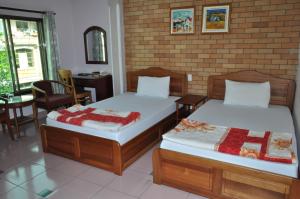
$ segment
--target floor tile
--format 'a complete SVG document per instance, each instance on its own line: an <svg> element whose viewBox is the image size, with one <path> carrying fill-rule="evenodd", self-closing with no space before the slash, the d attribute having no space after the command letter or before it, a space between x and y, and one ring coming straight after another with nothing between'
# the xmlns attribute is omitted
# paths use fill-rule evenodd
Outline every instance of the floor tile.
<svg viewBox="0 0 300 199"><path fill-rule="evenodd" d="M35 164L25 164L23 165L17 165L16 167L12 168L5 172L4 177L9 181L14 184L19 185L23 183L44 172L45 170L45 168L43 166Z"/></svg>
<svg viewBox="0 0 300 199"><path fill-rule="evenodd" d="M92 167L78 176L78 178L94 183L101 186L105 186L112 182L117 176L111 172L106 171L101 169L95 168Z"/></svg>
<svg viewBox="0 0 300 199"><path fill-rule="evenodd" d="M118 176L112 183L107 186L109 188L130 195L138 197L148 188L151 186L152 182L152 176L128 170L124 172L122 176Z"/></svg>
<svg viewBox="0 0 300 199"><path fill-rule="evenodd" d="M47 153L43 153L40 135L34 127L34 123L22 127L25 135L17 141L11 141L8 134L3 134L0 130L0 170L4 170L4 174L0 174L0 199L31 199L42 198L38 194L44 191L51 190L52 192L45 198L56 199L89 199L87 198L102 199L166 199L170 198L175 199L205 199L205 198L165 186L159 186L152 183L152 156L153 150L159 146L159 144L154 147L143 155L128 168L124 171L123 176L118 176L111 172L101 169L93 167L55 155Z"/></svg>
<svg viewBox="0 0 300 199"><path fill-rule="evenodd" d="M0 196L1 199L37 199L40 197L31 192L26 191L18 187L15 188L5 194L1 195Z"/></svg>
<svg viewBox="0 0 300 199"><path fill-rule="evenodd" d="M201 196L193 194L189 194L187 198L188 199L208 199L208 198Z"/></svg>
<svg viewBox="0 0 300 199"><path fill-rule="evenodd" d="M56 191L47 198L52 199L70 199L68 198L77 199L85 199L90 198L94 195L100 190L103 188L95 184L85 181L77 179L76 179L62 187Z"/></svg>
<svg viewBox="0 0 300 199"><path fill-rule="evenodd" d="M127 168L130 170L133 170L147 174L152 174L153 171L152 160L153 151L160 146L160 142L159 144L157 144L152 148L148 151L141 157L137 160L131 165Z"/></svg>
<svg viewBox="0 0 300 199"><path fill-rule="evenodd" d="M22 188L29 191L33 192L37 194L46 189L54 191L54 190L68 182L69 182L75 178L73 177L71 177L62 173L55 171L47 170L47 171L35 177L29 181L21 185Z"/></svg>
<svg viewBox="0 0 300 199"><path fill-rule="evenodd" d="M53 169L59 171L68 175L75 176L75 177L79 175L90 168L92 168L91 167L85 164L71 160L66 159L63 164L59 165Z"/></svg>
<svg viewBox="0 0 300 199"><path fill-rule="evenodd" d="M188 195L188 193L180 190L169 187L162 185L160 185L152 184L149 189L148 189L144 192L140 198L143 199L154 199L152 198L159 199L186 199Z"/></svg>
<svg viewBox="0 0 300 199"><path fill-rule="evenodd" d="M124 194L121 193L113 190L107 189L109 188L105 188L92 197L92 199L138 199L135 197Z"/></svg>
<svg viewBox="0 0 300 199"><path fill-rule="evenodd" d="M4 154L1 156L0 154L0 169L5 172L7 170L10 168L14 167L16 165L21 163L22 162L21 157L20 159L17 155L16 157L15 154L10 153L8 154Z"/></svg>
<svg viewBox="0 0 300 199"><path fill-rule="evenodd" d="M151 174L152 170L153 172L152 165L152 159L151 155L148 154L150 153L146 153L145 155L141 157L131 165L128 169L131 170L137 171L147 174Z"/></svg>
<svg viewBox="0 0 300 199"><path fill-rule="evenodd" d="M54 168L59 166L63 164L66 160L65 158L61 157L51 154L45 153L42 157L36 158L32 160L31 161L37 164L43 165L44 167L49 168Z"/></svg>
<svg viewBox="0 0 300 199"><path fill-rule="evenodd" d="M6 193L15 187L17 186L9 182L4 180L5 179L0 179L0 194L2 194Z"/></svg>

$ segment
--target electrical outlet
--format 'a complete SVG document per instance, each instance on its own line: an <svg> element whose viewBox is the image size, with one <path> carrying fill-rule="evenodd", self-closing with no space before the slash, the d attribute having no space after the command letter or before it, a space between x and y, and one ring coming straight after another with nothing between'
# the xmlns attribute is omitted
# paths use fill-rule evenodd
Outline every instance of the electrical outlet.
<svg viewBox="0 0 300 199"><path fill-rule="evenodd" d="M190 83L192 80L192 74L187 74L187 79Z"/></svg>

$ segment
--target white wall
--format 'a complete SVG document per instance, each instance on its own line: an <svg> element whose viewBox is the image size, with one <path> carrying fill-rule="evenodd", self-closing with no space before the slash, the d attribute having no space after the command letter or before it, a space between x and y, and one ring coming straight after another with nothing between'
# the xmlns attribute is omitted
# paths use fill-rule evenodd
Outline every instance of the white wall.
<svg viewBox="0 0 300 199"><path fill-rule="evenodd" d="M74 56L73 39L73 24L72 13L71 0L0 0L0 5L3 6L16 8L29 9L44 11L52 11L56 13L56 20L57 30L58 34L61 57L62 64L70 66L74 65ZM0 14L6 14L5 10L0 10ZM11 14L19 14L21 13L14 12ZM30 15L28 12L26 15Z"/></svg>
<svg viewBox="0 0 300 199"><path fill-rule="evenodd" d="M56 21L60 52L61 56L61 62L63 67L70 68L74 73L100 71L105 71L113 74L114 88L114 93L117 94L123 92L124 84L124 56L123 32L117 35L115 31L123 31L122 7L117 8L116 4L122 5L122 0L116 0L112 1L108 0L0 0L0 5L8 7L44 11L52 11L56 13ZM89 26L99 26L106 30L107 36L108 58L108 64L98 65L86 64L85 61L83 33ZM25 15L19 12L0 10L0 14ZM25 13L26 16L35 16L35 14ZM119 8L120 13L116 14L116 13Z"/></svg>
<svg viewBox="0 0 300 199"><path fill-rule="evenodd" d="M84 72L103 71L112 72L111 59L111 41L109 29L109 0L72 0L72 5L71 3L72 8L73 28L73 47L75 51L74 53L75 57L75 62L73 66L71 66L73 73ZM85 56L83 35L84 31L91 26L100 26L106 31L108 48L108 64L98 64L96 65L92 64L86 64L85 60Z"/></svg>
<svg viewBox="0 0 300 199"><path fill-rule="evenodd" d="M73 30L73 46L75 50L75 64L71 68L74 73L84 72L103 71L113 74L113 78L114 92L115 95L123 92L123 70L124 66L123 53L123 45L122 41L123 37L122 33L119 33L123 31L120 23L124 20L120 20L122 13L120 10L123 7L118 7L117 4L122 5L122 0L71 0L72 4ZM103 28L106 32L107 40L108 64L86 64L85 60L85 56L83 36L84 31L91 26L99 26Z"/></svg>
<svg viewBox="0 0 300 199"><path fill-rule="evenodd" d="M73 66L75 61L74 58L75 57L73 43L73 24L72 13L71 0L0 0L0 5L7 7L27 9L43 11L52 11L56 13L55 20L56 18L56 25L59 41L59 45L62 65ZM24 13L12 11L0 10L0 15L3 14L24 16L33 17L41 17L41 15L37 14ZM24 114L28 115L32 114L32 108L27 106L24 110ZM11 117L14 114L10 113Z"/></svg>
<svg viewBox="0 0 300 199"><path fill-rule="evenodd" d="M297 85L295 98L294 111L294 122L296 130L296 134L298 139L297 138L298 146L298 155L300 158L300 50L299 51L299 59L298 57L299 62L297 72L297 76L296 85ZM299 50L300 48L300 46L299 44Z"/></svg>

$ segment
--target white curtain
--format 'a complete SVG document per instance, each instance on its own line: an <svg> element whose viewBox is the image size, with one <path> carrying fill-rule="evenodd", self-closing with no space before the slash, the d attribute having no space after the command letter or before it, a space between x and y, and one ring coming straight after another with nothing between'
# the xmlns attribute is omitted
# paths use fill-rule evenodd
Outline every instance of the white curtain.
<svg viewBox="0 0 300 199"><path fill-rule="evenodd" d="M47 56L48 77L51 80L58 80L57 71L59 67L61 64L59 48L58 37L56 29L55 18L55 13L51 12L46 12L43 16L43 23L46 48Z"/></svg>

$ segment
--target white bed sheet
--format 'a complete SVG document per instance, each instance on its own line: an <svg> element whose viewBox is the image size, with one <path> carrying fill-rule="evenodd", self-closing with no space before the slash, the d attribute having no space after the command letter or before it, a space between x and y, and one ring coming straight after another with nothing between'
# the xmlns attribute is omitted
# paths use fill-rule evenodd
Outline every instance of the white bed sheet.
<svg viewBox="0 0 300 199"><path fill-rule="evenodd" d="M191 115L190 114L189 119L204 121L212 124L233 127L244 128L259 131L264 131L268 130L280 132L288 132L293 134L293 148L297 158L297 147L292 116L288 108L283 106L277 106L271 105L268 109L248 107L242 106L224 105L222 100L210 100L202 106ZM292 164L288 164L272 162L247 158L198 148L189 146L163 139L160 148L175 151L192 155L216 160L256 169L293 177L298 177L298 160Z"/></svg>
<svg viewBox="0 0 300 199"><path fill-rule="evenodd" d="M175 111L176 111L176 106L175 101L180 97L171 96L167 99L150 97L142 96L138 96L134 93L129 92L124 94L117 96L101 101L89 105L87 106L102 109L110 109L118 111L136 111L141 113L141 118L135 123L129 126L123 128L118 131L101 131L85 127L62 123L52 119L48 118L46 120L47 125L69 130L85 134L87 134L104 138L117 141L122 145L126 143L144 131Z"/></svg>

